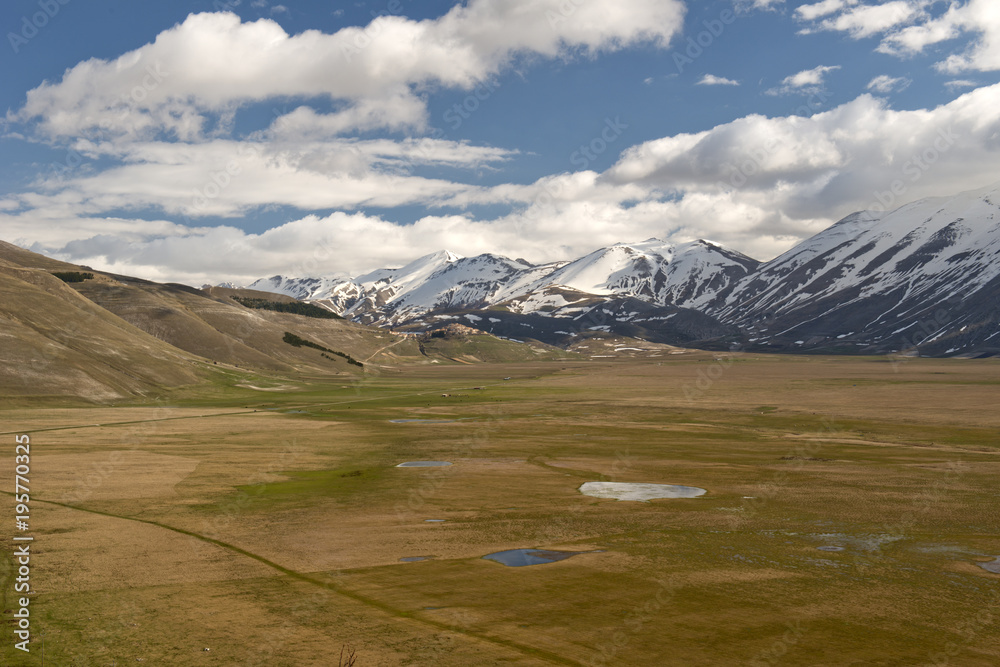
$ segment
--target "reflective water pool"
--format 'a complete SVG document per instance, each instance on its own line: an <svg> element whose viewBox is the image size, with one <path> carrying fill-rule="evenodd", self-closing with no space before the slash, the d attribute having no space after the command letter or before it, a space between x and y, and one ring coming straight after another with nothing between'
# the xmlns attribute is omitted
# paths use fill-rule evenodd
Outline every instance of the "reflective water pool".
<svg viewBox="0 0 1000 667"><path fill-rule="evenodd" d="M1000 557L998 557L993 562L977 563L983 569L993 573L1000 574Z"/></svg>
<svg viewBox="0 0 1000 667"><path fill-rule="evenodd" d="M513 549L485 555L483 559L493 560L509 567L518 567L556 562L584 553L594 553L590 552L561 551L538 549Z"/></svg>
<svg viewBox="0 0 1000 667"><path fill-rule="evenodd" d="M399 464L395 467L428 467L449 466L453 463L445 461L412 461Z"/></svg>
<svg viewBox="0 0 1000 667"><path fill-rule="evenodd" d="M703 495L708 492L700 487L652 483L589 482L588 482L578 488L583 494L595 497L631 501L644 501L661 498L693 498Z"/></svg>

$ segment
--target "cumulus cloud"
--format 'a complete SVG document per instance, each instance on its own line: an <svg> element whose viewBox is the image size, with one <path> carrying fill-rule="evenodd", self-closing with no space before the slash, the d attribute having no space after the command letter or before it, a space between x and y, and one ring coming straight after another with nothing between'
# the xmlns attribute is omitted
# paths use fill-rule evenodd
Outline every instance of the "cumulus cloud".
<svg viewBox="0 0 1000 667"><path fill-rule="evenodd" d="M59 82L47 82L29 91L25 105L8 120L37 123L37 130L50 137L107 135L149 138L161 133L184 140L200 139L211 128L212 114L224 114L242 105L279 98L320 98L337 101L348 107L338 120L347 127L354 118L366 129L384 119L391 127L400 122L419 123L420 116L407 89L416 86L470 88L492 76L518 56L569 57L580 50L592 53L618 50L641 41L665 47L682 26L685 5L678 0L597 0L580 4L551 0L472 0L433 20L414 21L400 16L380 16L364 27L348 27L330 35L312 29L292 36L270 19L244 23L233 13L200 13L159 34L155 41L112 60L90 59L68 70ZM402 98L410 109L401 117L390 109L379 110L374 107L391 107Z"/></svg>
<svg viewBox="0 0 1000 667"><path fill-rule="evenodd" d="M766 201L771 210L761 214L760 220L807 219L820 210L835 216L878 205L878 196L898 180L904 184L908 201L929 194L946 194L965 190L993 174L1000 149L1000 84L971 91L948 104L929 110L893 111L884 100L866 95L834 109L806 118L749 116L697 134L683 134L641 144L625 151L618 163L602 177L611 182L644 186L670 193L727 193L741 202Z"/></svg>
<svg viewBox="0 0 1000 667"><path fill-rule="evenodd" d="M927 0L895 0L878 4L862 4L855 0L824 0L816 4L804 5L796 9L795 17L809 24L801 32L830 31L844 32L855 39L882 35L876 51L903 57L923 52L927 47L951 41L964 36L969 38L962 42L956 42L955 47L962 50L952 53L936 65L939 70L952 74L969 71L1000 71L1000 6L993 0L952 0L944 12L936 15L931 9L938 3Z"/></svg>
<svg viewBox="0 0 1000 667"><path fill-rule="evenodd" d="M955 11L952 17L955 25L965 31L977 35L977 38L967 50L960 54L954 54L938 65L943 72L954 73L970 71L993 71L1000 70L1000 6L991 0L970 0L964 7Z"/></svg>
<svg viewBox="0 0 1000 667"><path fill-rule="evenodd" d="M868 95L807 118L750 116L697 133L673 135L628 148L607 172L585 171L548 176L531 184L449 189L456 184L399 180L390 188L463 204L508 202L512 211L486 220L466 215L429 215L409 225L361 212L306 216L258 235L231 228L108 219L89 214L75 198L84 186L52 193L47 201L0 201L0 222L10 239L36 239L41 251L96 267L160 279L213 282L231 278L247 281L279 272L303 275L359 273L381 266L401 265L418 255L446 248L465 255L495 252L542 262L581 255L600 245L655 236L681 241L705 236L765 260L854 210L897 206L924 196L945 195L986 184L1000 153L1000 86L975 89L938 108L896 111L886 100ZM445 142L433 146L441 160L491 159L484 149ZM384 146L359 146L364 161L397 159L395 141ZM291 182L278 187L296 197L324 197L319 187L300 188ZM112 205L130 181L123 180L116 188L107 183L101 189ZM223 142L210 142L220 160L233 149ZM162 145L143 146L142 164L149 162ZM268 174L248 187L248 191L274 181L275 173ZM206 152L189 161L212 162ZM168 150L158 165L173 162ZM294 202L319 206L324 200Z"/></svg>
<svg viewBox="0 0 1000 667"><path fill-rule="evenodd" d="M912 80L904 77L892 77L888 75L879 75L871 80L868 84L866 88L877 93L887 94L893 92L898 92L904 90L911 85Z"/></svg>
<svg viewBox="0 0 1000 667"><path fill-rule="evenodd" d="M595 0L577 4L551 0L473 0L458 4L440 18L416 21L399 16L380 16L366 26L346 28L329 35L312 29L292 36L269 18L245 23L232 13L199 13L160 33L153 42L112 60L90 59L67 70L60 81L46 82L29 91L24 106L6 116L8 133L69 147L76 168L40 174L31 191L8 196L2 210L30 212L30 219L70 225L74 217L143 210L193 218L238 216L255 209L287 205L304 211L410 206L463 206L469 203L530 200L532 186L486 189L440 177L440 168L489 171L518 151L445 140L440 132L419 138L428 126L427 97L435 88L465 89L476 95L482 86L494 86L499 72L520 58L567 58L620 50L639 43L665 47L683 25L684 5L680 0ZM280 102L270 126L241 138L232 137L235 112L245 105ZM406 133L412 138L364 140L347 136L372 131ZM435 178L414 174L422 167L435 167Z"/></svg>
<svg viewBox="0 0 1000 667"><path fill-rule="evenodd" d="M839 70L841 66L819 66L812 69L798 72L783 79L780 86L770 89L766 93L770 95L811 94L821 91L827 73Z"/></svg>
<svg viewBox="0 0 1000 667"><path fill-rule="evenodd" d="M810 118L749 116L697 133L672 135L627 149L607 172L583 171L548 175L533 182L486 185L449 180L446 170L496 170L519 154L514 149L465 143L435 135L398 139L392 132L420 135L428 126L427 98L439 87L471 91L491 83L520 58L563 58L614 50L639 42L665 45L681 26L682 3L658 0L595 0L583 4L547 0L472 0L431 21L383 17L364 27L289 35L271 20L243 23L231 14L199 14L160 34L154 42L112 61L89 60L31 91L24 106L7 117L27 136L71 147L90 166L40 175L30 190L0 198L2 237L69 260L154 279L188 282L246 281L280 272L307 275L355 273L404 263L444 247L466 255L492 251L541 262L581 255L600 245L657 236L679 241L705 236L765 260L851 211L883 204L881 196L901 182L904 192L895 203L968 189L995 172L1000 145L1000 85L975 89L940 107L896 112L886 100L868 94ZM868 16L900 56L923 48L949 32L983 37L940 67L962 71L988 64L990 23L968 19L987 4L974 0L927 20L918 1ZM796 9L796 18L859 38L866 33L855 24L869 6L850 0L825 0ZM297 219L259 234L202 222L279 206L297 209ZM236 138L230 128L240 106L279 100L270 125ZM821 66L787 76L771 94L811 94L837 66ZM424 206L429 214L408 225L366 210ZM901 90L909 81L882 74L868 84L875 94ZM706 74L699 85L739 85L733 80ZM467 212L481 206L496 206L485 220ZM976 84L956 79L946 84L955 89ZM160 213L187 221L147 219Z"/></svg>
<svg viewBox="0 0 1000 667"><path fill-rule="evenodd" d="M798 19L809 21L835 13L848 7L856 5L859 0L823 0L820 2L812 4L802 5L796 8L795 15Z"/></svg>
<svg viewBox="0 0 1000 667"><path fill-rule="evenodd" d="M865 38L885 31L900 25L906 24L919 15L920 11L916 3L906 0L896 0L876 5L850 5L841 10L838 16L826 19L820 24L820 29L847 32L855 39Z"/></svg>
<svg viewBox="0 0 1000 667"><path fill-rule="evenodd" d="M784 4L784 0L736 0L735 5L737 11L744 12L748 12L752 10L776 11L778 7Z"/></svg>
<svg viewBox="0 0 1000 667"><path fill-rule="evenodd" d="M698 81L696 85L718 86L718 85L729 86L738 86L740 85L739 81L734 80L709 74L705 74L702 79Z"/></svg>

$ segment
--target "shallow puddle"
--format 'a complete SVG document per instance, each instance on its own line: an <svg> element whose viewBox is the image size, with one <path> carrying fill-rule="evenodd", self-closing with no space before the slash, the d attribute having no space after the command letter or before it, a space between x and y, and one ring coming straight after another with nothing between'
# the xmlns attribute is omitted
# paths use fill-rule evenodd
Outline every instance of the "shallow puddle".
<svg viewBox="0 0 1000 667"><path fill-rule="evenodd" d="M509 567L518 567L550 563L560 561L584 553L595 553L585 551L581 552L548 550L540 549L513 549L485 555L483 559L493 560Z"/></svg>
<svg viewBox="0 0 1000 667"><path fill-rule="evenodd" d="M425 519L424 522L438 523L442 523L446 521L447 520L439 519Z"/></svg>
<svg viewBox="0 0 1000 667"><path fill-rule="evenodd" d="M587 482L579 487L580 492L593 497L631 501L647 501L651 499L668 498L693 498L703 495L708 492L703 488L687 486L653 483L591 482Z"/></svg>
<svg viewBox="0 0 1000 667"><path fill-rule="evenodd" d="M411 557L407 557L399 558L400 562L415 562L429 560L433 558L432 556L415 556Z"/></svg>
<svg viewBox="0 0 1000 667"><path fill-rule="evenodd" d="M453 463L445 461L412 461L399 464L395 467L430 467L449 466Z"/></svg>
<svg viewBox="0 0 1000 667"><path fill-rule="evenodd" d="M823 546L817 547L818 550L830 552L834 552L845 551L845 547L839 546L825 545L827 546Z"/></svg>
<svg viewBox="0 0 1000 667"><path fill-rule="evenodd" d="M993 562L977 563L981 568L992 573L1000 574L1000 557L997 557Z"/></svg>

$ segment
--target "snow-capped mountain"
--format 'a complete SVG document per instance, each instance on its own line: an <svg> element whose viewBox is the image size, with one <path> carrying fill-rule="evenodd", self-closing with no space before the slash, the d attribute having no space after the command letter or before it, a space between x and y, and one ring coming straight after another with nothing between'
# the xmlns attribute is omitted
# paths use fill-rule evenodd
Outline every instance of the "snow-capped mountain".
<svg viewBox="0 0 1000 667"><path fill-rule="evenodd" d="M736 252L704 240L674 245L653 238L637 244L618 244L595 251L554 271L532 286L532 291L546 287L567 287L587 294L632 296L660 305L670 304L689 308L704 309L727 295L737 281L755 269L759 262Z"/></svg>
<svg viewBox="0 0 1000 667"><path fill-rule="evenodd" d="M865 211L851 215L765 264L706 240L672 244L654 238L638 243L618 243L572 261L538 265L491 254L465 258L443 250L396 269L381 269L356 278L290 278L279 276L259 280L248 287L314 301L361 323L420 328L455 320L496 334L562 344L585 331L606 331L664 342L757 349L939 354L998 354L1000 348L1000 185L945 198L924 199L887 213Z"/></svg>
<svg viewBox="0 0 1000 667"><path fill-rule="evenodd" d="M869 351L904 351L922 346L953 354L991 339L1000 347L996 315L1000 305L1000 188L993 187L948 198L925 199L885 214L868 211L854 214L763 265L740 283L721 306L707 309L710 314L745 328L757 342L783 346L852 346Z"/></svg>
<svg viewBox="0 0 1000 667"><path fill-rule="evenodd" d="M369 324L399 325L436 311L479 309L502 305L519 314L550 313L566 308L572 313L577 303L593 296L632 296L657 305L704 307L725 297L737 282L758 264L754 260L706 241L672 245L654 238L638 244L615 244L574 261L537 265L492 254L463 258L446 250L422 257L399 269L381 269L353 279L319 278L296 279L277 276L256 281L247 287L319 302L345 317Z"/></svg>

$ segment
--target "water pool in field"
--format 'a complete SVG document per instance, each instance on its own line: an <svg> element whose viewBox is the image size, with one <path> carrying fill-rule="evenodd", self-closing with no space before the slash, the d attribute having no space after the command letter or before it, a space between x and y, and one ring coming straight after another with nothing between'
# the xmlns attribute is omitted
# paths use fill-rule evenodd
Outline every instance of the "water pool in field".
<svg viewBox="0 0 1000 667"><path fill-rule="evenodd" d="M449 466L453 463L445 461L410 461L408 462L400 463L395 467L432 467Z"/></svg>
<svg viewBox="0 0 1000 667"><path fill-rule="evenodd" d="M509 567L518 567L550 563L564 560L583 553L594 553L585 551L581 552L538 549L513 549L485 555L483 559L493 560Z"/></svg>
<svg viewBox="0 0 1000 667"><path fill-rule="evenodd" d="M645 501L662 498L693 498L703 495L708 492L703 488L689 486L653 483L592 482L587 482L579 487L580 492L593 497L631 501Z"/></svg>
<svg viewBox="0 0 1000 667"><path fill-rule="evenodd" d="M1000 574L1000 557L997 557L993 562L977 563L981 568L989 572L993 573Z"/></svg>
<svg viewBox="0 0 1000 667"><path fill-rule="evenodd" d="M444 420L422 419L391 419L389 423L419 423L430 424L453 423L459 421L454 419Z"/></svg>
<svg viewBox="0 0 1000 667"><path fill-rule="evenodd" d="M400 562L415 562L429 560L433 558L432 556L414 556L410 557L404 557L399 559Z"/></svg>

